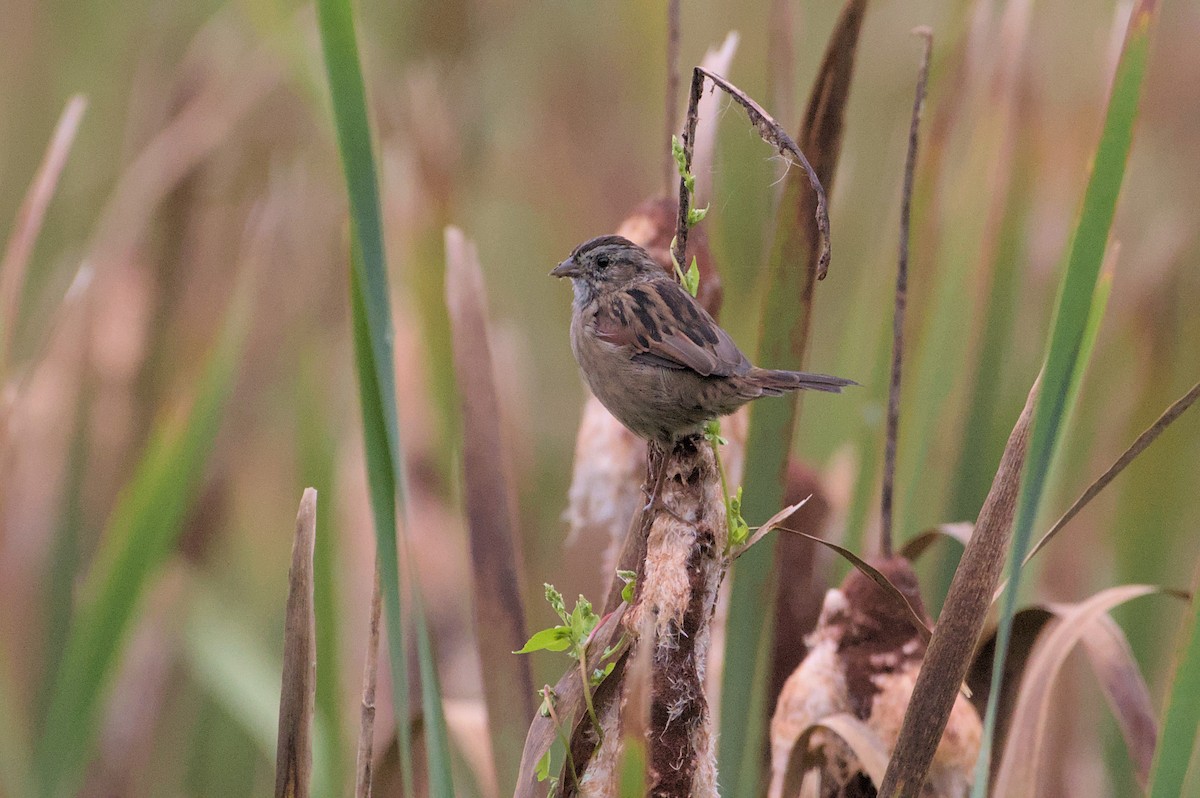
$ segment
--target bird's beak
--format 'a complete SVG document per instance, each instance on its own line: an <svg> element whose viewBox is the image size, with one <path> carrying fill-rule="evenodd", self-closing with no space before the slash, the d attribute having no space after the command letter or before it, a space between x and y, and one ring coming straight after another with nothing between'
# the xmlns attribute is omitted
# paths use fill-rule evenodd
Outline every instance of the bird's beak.
<svg viewBox="0 0 1200 798"><path fill-rule="evenodd" d="M559 278L566 277L577 277L582 275L578 265L574 259L567 259L556 266L548 275Z"/></svg>

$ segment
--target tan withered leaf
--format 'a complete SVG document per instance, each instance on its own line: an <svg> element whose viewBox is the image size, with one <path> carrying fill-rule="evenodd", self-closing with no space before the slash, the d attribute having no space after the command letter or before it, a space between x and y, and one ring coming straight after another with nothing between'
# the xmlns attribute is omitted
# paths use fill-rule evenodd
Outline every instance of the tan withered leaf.
<svg viewBox="0 0 1200 798"><path fill-rule="evenodd" d="M313 598L313 559L316 530L316 490L309 488L304 491L297 516L285 616L284 654L278 726L275 798L306 798L311 794L313 717L315 698L316 664L315 621Z"/></svg>
<svg viewBox="0 0 1200 798"><path fill-rule="evenodd" d="M1114 608L1133 599L1160 592L1161 588L1145 585L1125 585L1104 590L1077 604L1047 605L1055 617L1038 638L1025 668L995 783L995 795L1036 795L1040 756L1043 749L1048 717L1052 706L1052 688L1069 654L1082 643L1106 697L1124 734L1139 781L1144 786L1147 780L1157 734L1154 712L1146 685L1122 632L1108 614Z"/></svg>
<svg viewBox="0 0 1200 798"><path fill-rule="evenodd" d="M796 753L807 758L799 767L802 772L815 764L806 755L809 750L813 735L821 731L832 732L850 749L865 774L870 778L873 785L878 785L882 780L888 761L888 753L886 747L875 732L865 723L848 713L838 713L824 718L808 727L796 743Z"/></svg>
<svg viewBox="0 0 1200 798"><path fill-rule="evenodd" d="M528 657L514 656L528 638L520 587L523 583L516 551L516 509L513 489L507 476L511 470L501 433L499 400L496 393L485 303L485 287L476 249L458 228L448 227L445 232L446 262L446 295L450 318L455 370L462 407L464 487L473 577L473 613L497 777L504 790L516 782L521 735L534 710L534 686Z"/></svg>

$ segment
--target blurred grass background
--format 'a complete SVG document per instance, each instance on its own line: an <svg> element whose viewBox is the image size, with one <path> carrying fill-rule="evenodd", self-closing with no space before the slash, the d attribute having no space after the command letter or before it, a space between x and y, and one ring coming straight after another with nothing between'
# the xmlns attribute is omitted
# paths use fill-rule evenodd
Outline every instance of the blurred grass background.
<svg viewBox="0 0 1200 798"><path fill-rule="evenodd" d="M187 410L239 284L255 286L248 333L211 455L189 475L200 485L173 553L156 567L128 634L84 780L84 795L260 795L270 784L283 612L294 509L305 484L319 488L318 568L328 567L323 650L338 653L319 667L329 780L343 794L350 775L373 554L348 312L346 209L312 8L279 2L101 4L8 0L0 38L0 235L4 241L65 102L80 92L89 105L30 262L5 375L0 498L0 695L11 699L0 737L38 741L73 608L124 486L131 481L156 421ZM442 284L442 227L457 223L478 243L489 292L503 423L512 442L532 629L546 624L540 583L598 597L607 579L593 567L606 540L563 546L565 491L583 391L567 346L568 290L545 275L579 240L610 230L642 199L662 190L665 4L460 0L431 4L360 4L362 59L375 126L394 305L400 421L412 483L413 547L431 618L452 729L479 728L479 673L469 621L469 561L460 511L458 418ZM900 176L917 47L908 30L929 23L938 35L916 199L898 495L898 537L975 515L1041 357L1061 263L1085 182L1128 3L1035 2L1023 30L1004 34L1006 3L878 2L868 10L831 209L834 261L817 294L809 367L865 383L846 397L807 396L795 448L825 472L839 533L872 548L875 520L854 497L877 483ZM1044 508L1054 516L1200 373L1200 186L1193 167L1200 155L1200 7L1167 0L1156 32L1135 143L1112 237L1121 244L1108 311ZM1040 558L1029 597L1071 601L1118 582L1188 585L1200 543L1200 417L1184 417ZM735 4L684 2L682 63L688 67L732 29L743 37L730 77L793 130L838 4L765 0ZM707 229L725 280L724 323L746 349L755 341L760 273L780 166L738 113L723 113ZM1086 678L1068 686L1058 768L1083 794L1130 795L1118 746L1098 747L1093 729L1108 723ZM1163 692L1179 609L1147 600L1119 615L1157 698ZM767 46L783 7L791 13L792 58ZM956 551L926 573L935 607ZM555 681L561 663L535 659L537 681ZM83 266L91 281L74 302L63 297ZM389 701L380 699L380 730L390 728Z"/></svg>

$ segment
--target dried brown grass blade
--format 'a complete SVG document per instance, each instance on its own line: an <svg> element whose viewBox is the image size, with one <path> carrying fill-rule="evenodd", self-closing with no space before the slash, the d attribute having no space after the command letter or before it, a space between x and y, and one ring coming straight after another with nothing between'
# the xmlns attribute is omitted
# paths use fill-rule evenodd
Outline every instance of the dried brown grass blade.
<svg viewBox="0 0 1200 798"><path fill-rule="evenodd" d="M1011 534L1029 436L1033 406L1040 386L1039 380L1030 390L1026 403L1009 437L991 488L954 576L947 598L931 639L908 706L893 755L879 792L880 796L918 796L960 688L967 673L1004 561Z"/></svg>
<svg viewBox="0 0 1200 798"><path fill-rule="evenodd" d="M1025 565L1093 499L1135 459L1147 448L1200 397L1200 381L1183 396L1166 409L1153 424L1139 435L1126 451L1099 477L1095 480L1033 547L1024 560Z"/></svg>
<svg viewBox="0 0 1200 798"><path fill-rule="evenodd" d="M969 521L942 524L922 532L905 542L900 551L900 555L911 561L918 559L937 541L944 538L949 538L957 541L965 547L969 541L974 529L974 524Z"/></svg>
<svg viewBox="0 0 1200 798"><path fill-rule="evenodd" d="M316 646L315 631L313 561L316 531L316 512L317 492L310 487L304 491L298 512L289 577L289 589L286 607L283 667L278 729L275 798L308 798L311 789L313 723L316 677Z"/></svg>
<svg viewBox="0 0 1200 798"><path fill-rule="evenodd" d="M767 534L774 529L779 528L783 521L787 519L794 513L808 502L811 496L780 510L763 524L738 548L731 553L730 559L735 560L757 543Z"/></svg>
<svg viewBox="0 0 1200 798"><path fill-rule="evenodd" d="M376 694L382 601L378 560L376 559L369 615L368 641L364 661L363 683L360 713L360 730L356 761L355 798L371 798L373 786L374 768L374 728L376 712Z"/></svg>
<svg viewBox="0 0 1200 798"><path fill-rule="evenodd" d="M1108 615L1112 609L1135 598L1160 592L1160 588L1146 585L1125 585L1105 590L1075 605L1049 605L1056 617L1036 645L1025 669L995 784L995 795L1036 795L1039 764L1051 703L1051 689L1065 661L1077 644L1084 642L1107 698L1118 711L1118 719L1126 736L1139 780L1144 785L1147 779L1157 732L1148 692L1122 634Z"/></svg>
<svg viewBox="0 0 1200 798"><path fill-rule="evenodd" d="M87 104L86 97L78 94L71 97L61 114L41 163L22 201L0 264L0 375L6 374L19 297L23 287L30 257L72 146Z"/></svg>
<svg viewBox="0 0 1200 798"><path fill-rule="evenodd" d="M528 639L521 590L523 582L516 546L517 526L514 492L509 477L511 466L503 441L488 330L485 286L476 248L458 228L445 229L446 265L446 299L450 316L455 370L462 406L464 452L463 459L465 498L473 577L473 613L492 743L492 754L499 783L504 789L516 783L522 735L527 720L534 714L534 686L529 658L513 655Z"/></svg>
<svg viewBox="0 0 1200 798"><path fill-rule="evenodd" d="M1104 614L1093 624L1094 634L1085 635L1082 641L1093 671L1100 683L1102 691L1124 738L1138 781L1144 790L1147 786L1157 738L1157 723L1154 708L1145 679L1123 630L1110 615Z"/></svg>

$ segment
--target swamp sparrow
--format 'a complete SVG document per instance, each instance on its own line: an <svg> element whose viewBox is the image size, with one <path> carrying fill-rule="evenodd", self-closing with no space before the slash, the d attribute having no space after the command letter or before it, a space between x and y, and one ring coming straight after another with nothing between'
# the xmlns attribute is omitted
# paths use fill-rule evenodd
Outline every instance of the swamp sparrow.
<svg viewBox="0 0 1200 798"><path fill-rule="evenodd" d="M729 336L678 282L666 274L646 251L622 236L606 235L584 242L549 274L573 279L574 297L570 344L585 380L600 402L623 424L638 436L668 447L681 438L700 432L705 421L729 414L753 399L803 389L838 393L854 381L826 375L764 369L753 366Z"/></svg>

